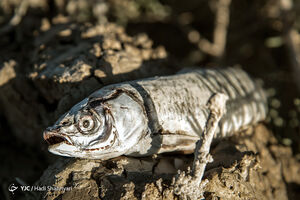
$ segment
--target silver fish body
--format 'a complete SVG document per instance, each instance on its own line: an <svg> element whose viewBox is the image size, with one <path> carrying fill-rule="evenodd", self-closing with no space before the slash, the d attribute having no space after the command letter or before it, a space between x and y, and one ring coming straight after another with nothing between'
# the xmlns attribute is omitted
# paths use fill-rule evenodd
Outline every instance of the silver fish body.
<svg viewBox="0 0 300 200"><path fill-rule="evenodd" d="M121 83L107 86L95 92L76 105L58 120L54 126L48 128L44 133L44 138L49 144L49 151L57 155L104 160L122 155L141 156L146 156L159 153L178 151L193 151L197 140L201 137L209 115L209 111L206 105L209 99L216 93L225 93L229 98L226 105L227 112L221 119L215 138L228 137L243 127L265 119L267 111L267 105L266 96L262 88L240 69L228 68L215 70L204 69L182 72L171 76L157 77Z"/></svg>

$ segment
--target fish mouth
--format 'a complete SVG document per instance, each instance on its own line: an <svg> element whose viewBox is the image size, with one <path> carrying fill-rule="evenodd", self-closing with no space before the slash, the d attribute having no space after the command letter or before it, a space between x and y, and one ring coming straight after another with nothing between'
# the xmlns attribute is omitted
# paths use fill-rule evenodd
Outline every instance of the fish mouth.
<svg viewBox="0 0 300 200"><path fill-rule="evenodd" d="M56 145L61 143L65 143L69 145L72 145L70 141L67 138L67 136L63 136L63 135L52 132L45 131L43 134L43 137L44 139L48 144L50 146Z"/></svg>

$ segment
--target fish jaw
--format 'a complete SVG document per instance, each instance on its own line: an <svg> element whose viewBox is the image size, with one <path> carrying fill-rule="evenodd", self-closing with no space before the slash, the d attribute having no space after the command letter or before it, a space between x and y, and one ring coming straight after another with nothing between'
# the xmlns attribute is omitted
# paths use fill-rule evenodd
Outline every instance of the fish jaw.
<svg viewBox="0 0 300 200"><path fill-rule="evenodd" d="M76 147L75 146L64 143L60 143L58 144L49 146L48 149L48 151L54 154L67 157L79 157L81 156L76 156L76 155L78 151Z"/></svg>
<svg viewBox="0 0 300 200"><path fill-rule="evenodd" d="M77 148L74 146L72 141L71 140L67 135L63 135L55 132L49 131L45 131L43 134L44 141L45 140L48 144L48 149L51 153L63 156L74 157L73 152L76 152Z"/></svg>
<svg viewBox="0 0 300 200"><path fill-rule="evenodd" d="M45 131L43 134L43 137L44 139L48 144L50 146L56 145L61 143L65 143L71 145L72 145L73 142L71 140L68 136L60 134L56 132L49 131Z"/></svg>
<svg viewBox="0 0 300 200"><path fill-rule="evenodd" d="M111 134L106 142L97 144L92 147L77 144L76 140L70 139L73 137L66 134L60 132L61 129L55 127L51 127L47 129L49 130L44 131L43 135L44 139L48 144L48 151L56 155L67 157L75 157L87 159L97 159L106 160L115 157L119 156L125 153L124 146L120 145L109 147L108 144L113 144L117 143L118 144L120 143L117 139L115 134ZM114 133L117 130L113 130ZM107 146L104 145L107 144Z"/></svg>

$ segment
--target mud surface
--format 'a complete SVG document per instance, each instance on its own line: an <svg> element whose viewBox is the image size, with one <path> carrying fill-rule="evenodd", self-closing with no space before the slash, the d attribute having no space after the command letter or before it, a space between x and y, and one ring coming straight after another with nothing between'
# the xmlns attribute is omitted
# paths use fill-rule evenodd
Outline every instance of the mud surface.
<svg viewBox="0 0 300 200"><path fill-rule="evenodd" d="M205 189L205 198L210 199L220 198L223 199L285 199L296 198L297 193L294 193L289 190L290 185L300 183L299 172L300 174L300 164L293 158L291 158L292 154L288 147L279 147L276 140L270 131L263 125L258 125L240 133L241 138L233 137L216 145L211 151L215 161L207 166L207 170L204 176L210 181ZM193 163L193 156L165 155L160 155L155 158L135 158L121 157L107 161L93 160L69 159L61 159L47 169L36 184L39 185L50 185L60 188L74 188L69 191L50 191L43 193L37 193L48 199L55 199L59 197L63 199L76 198L99 199L178 199L170 187L173 177L177 175L177 170L184 170Z"/></svg>
<svg viewBox="0 0 300 200"><path fill-rule="evenodd" d="M183 172L192 163L193 155L160 155L155 158L130 158L122 157L103 162L96 160L81 160L62 158L50 154L42 137L42 131L77 102L96 90L108 84L160 75L173 74L185 66L197 66L218 67L239 65L254 77L262 79L269 94L270 113L264 125L260 124L215 145L212 149L214 160L207 168L205 175L209 182L205 190L205 198L210 199L299 199L300 175L299 161L300 157L300 103L299 70L296 58L300 55L299 14L299 2L276 0L271 0L247 2L235 0L193 1L159 1L125 0L93 1L73 0L69 1L35 0L1 0L0 6L0 154L2 159L0 167L0 199L96 199L178 199L170 186L179 169ZM41 185L73 188L69 191L54 191L41 188L39 192L25 192L20 190L21 185ZM20 188L12 194L7 188L13 183Z"/></svg>

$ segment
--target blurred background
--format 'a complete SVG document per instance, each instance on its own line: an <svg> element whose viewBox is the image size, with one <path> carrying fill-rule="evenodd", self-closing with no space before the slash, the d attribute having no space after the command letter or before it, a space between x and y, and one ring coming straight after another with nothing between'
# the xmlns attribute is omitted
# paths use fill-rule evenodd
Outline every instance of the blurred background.
<svg viewBox="0 0 300 200"><path fill-rule="evenodd" d="M199 0L176 1L172 0L68 0L0 0L0 148L0 184L1 182L0 199L7 198L7 186L18 177L21 182L32 184L40 177L49 164L53 163L57 157L48 154L46 144L42 142L42 131L53 122L74 103L93 91L90 77L76 81L62 81L61 77L65 77L65 72L60 72L57 67L62 63L59 56L63 54L66 48L75 50L68 54L68 59L63 59L64 66L70 66L81 59L88 63L94 63L93 59L83 51L78 52L74 47L86 47L80 42L84 40L88 45L92 43L95 51L95 41L105 41L112 36L115 40L128 41L139 51L153 50L151 59L143 63L156 72L128 77L120 76L116 81L112 75L108 81L104 78L100 82L104 84L155 75L174 73L184 66L216 67L233 66L240 66L250 74L262 82L269 96L269 114L266 124L282 145L290 147L295 158L300 160L300 7L300 1L292 0L213 0L209 1ZM107 27L108 23L115 28L107 28L96 37L86 36L82 33L92 34L93 27ZM123 43L119 46L108 42L108 46L116 46L106 51L105 46L100 46L108 55L126 48ZM87 89L77 95L71 92L85 85ZM166 65L166 73L154 68L161 64ZM108 59L100 62L99 66L107 66ZM126 54L130 66L133 61L131 56ZM105 77L115 73L106 71ZM72 97L65 99L66 94ZM95 68L92 73L97 75ZM64 84L63 88L57 85Z"/></svg>

